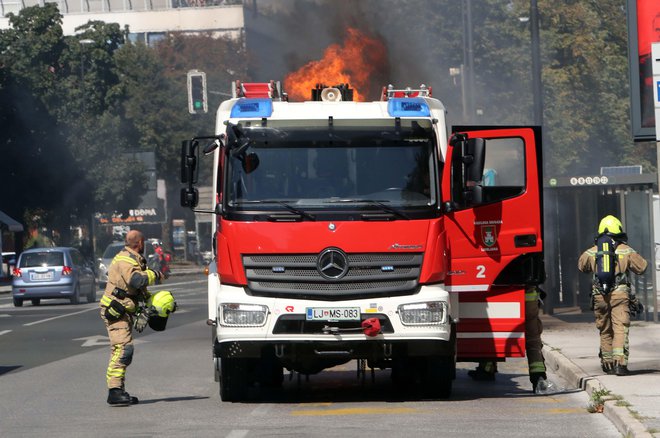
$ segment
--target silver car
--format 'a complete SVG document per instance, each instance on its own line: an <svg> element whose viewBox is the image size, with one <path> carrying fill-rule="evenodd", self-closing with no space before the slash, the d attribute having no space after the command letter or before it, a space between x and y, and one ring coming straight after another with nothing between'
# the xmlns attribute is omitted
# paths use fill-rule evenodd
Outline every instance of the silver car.
<svg viewBox="0 0 660 438"><path fill-rule="evenodd" d="M77 249L69 247L55 247L51 248L32 248L25 251L19 256L17 264L12 273L12 292L14 306L19 307L23 305L24 300L31 300L33 305L39 305L42 299L61 298L68 299L73 304L79 304L81 297L85 297L88 303L96 301L96 280L91 262L86 261Z"/></svg>

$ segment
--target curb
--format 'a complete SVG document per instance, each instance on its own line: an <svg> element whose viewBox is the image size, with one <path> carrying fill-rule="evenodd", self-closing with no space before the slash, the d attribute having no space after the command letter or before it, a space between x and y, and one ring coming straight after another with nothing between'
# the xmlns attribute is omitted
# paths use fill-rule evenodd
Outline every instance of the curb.
<svg viewBox="0 0 660 438"><path fill-rule="evenodd" d="M607 391L607 388L598 380L597 376L589 375L560 352L561 351L545 343L543 353L547 367L558 374L563 378L571 385L586 391L590 398L594 391ZM653 438L653 436L639 420L635 418L626 406L616 406L620 400L605 397L603 414L610 420L621 434L626 437L637 438Z"/></svg>

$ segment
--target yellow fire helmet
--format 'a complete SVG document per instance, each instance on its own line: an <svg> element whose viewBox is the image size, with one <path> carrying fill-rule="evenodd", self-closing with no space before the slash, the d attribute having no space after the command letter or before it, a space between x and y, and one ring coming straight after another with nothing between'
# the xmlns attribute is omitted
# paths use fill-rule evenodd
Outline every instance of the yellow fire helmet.
<svg viewBox="0 0 660 438"><path fill-rule="evenodd" d="M159 291L150 297L147 302L147 307L149 310L149 315L148 324L154 331L161 331L165 330L168 318L170 314L176 312L177 305L171 292L167 291Z"/></svg>
<svg viewBox="0 0 660 438"><path fill-rule="evenodd" d="M598 230L599 234L607 233L616 235L622 233L623 231L622 225L619 219L611 215L607 215L600 222Z"/></svg>

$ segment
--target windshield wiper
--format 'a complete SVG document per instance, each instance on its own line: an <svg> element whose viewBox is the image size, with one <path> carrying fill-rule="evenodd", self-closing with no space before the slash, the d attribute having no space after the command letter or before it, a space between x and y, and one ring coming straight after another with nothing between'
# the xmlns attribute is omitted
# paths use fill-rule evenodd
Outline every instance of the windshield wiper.
<svg viewBox="0 0 660 438"><path fill-rule="evenodd" d="M403 212L399 210L385 204L385 203L390 201L386 201L367 199L359 199L346 199L330 200L325 202L332 203L366 203L377 206L387 213L392 214L406 220L410 220L410 217Z"/></svg>
<svg viewBox="0 0 660 438"><path fill-rule="evenodd" d="M296 208L287 203L280 200L270 199L266 199L264 200L247 200L239 201L243 204L259 204L274 203L282 206L291 212L299 215L312 221L316 220L315 216L301 209Z"/></svg>

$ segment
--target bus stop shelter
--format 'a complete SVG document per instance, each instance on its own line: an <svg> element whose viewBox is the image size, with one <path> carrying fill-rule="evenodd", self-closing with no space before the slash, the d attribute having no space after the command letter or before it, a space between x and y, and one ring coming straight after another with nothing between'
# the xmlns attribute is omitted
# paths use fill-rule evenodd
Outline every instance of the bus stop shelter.
<svg viewBox="0 0 660 438"><path fill-rule="evenodd" d="M577 261L582 252L594 244L599 221L610 213L620 219L627 234L629 244L649 262L649 266L642 276L631 275L631 287L645 307L640 319L658 321L657 307L658 303L656 283L653 202L653 190L658 178L655 174L631 174L606 176L578 176L544 179L544 239L547 279L544 286L547 293L545 309L550 314L565 308L579 308L583 311L590 311L592 275L580 273L577 268Z"/></svg>

